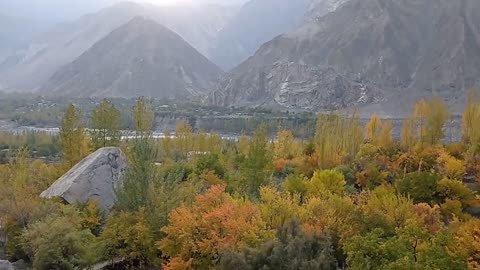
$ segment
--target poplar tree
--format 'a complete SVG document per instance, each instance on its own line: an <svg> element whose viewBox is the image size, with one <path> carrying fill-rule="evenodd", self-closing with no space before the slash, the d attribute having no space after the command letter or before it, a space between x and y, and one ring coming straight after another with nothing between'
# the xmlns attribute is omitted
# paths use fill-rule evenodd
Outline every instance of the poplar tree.
<svg viewBox="0 0 480 270"><path fill-rule="evenodd" d="M112 146L118 146L120 142L121 138L120 126L121 124L121 115L119 110L115 108L112 102L105 98L93 111L91 117L91 125L92 129L90 133L92 137L92 142L95 149L103 147Z"/></svg>
<svg viewBox="0 0 480 270"><path fill-rule="evenodd" d="M76 164L89 153L89 140L86 134L82 119L81 111L74 105L70 104L67 109L63 118L61 122L60 133L60 145L62 150L62 154L63 162L67 168L71 168Z"/></svg>

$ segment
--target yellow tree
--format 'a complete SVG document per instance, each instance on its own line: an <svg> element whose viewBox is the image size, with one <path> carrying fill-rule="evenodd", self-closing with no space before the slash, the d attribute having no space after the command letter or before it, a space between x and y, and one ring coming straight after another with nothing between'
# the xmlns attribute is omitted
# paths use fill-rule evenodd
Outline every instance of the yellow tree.
<svg viewBox="0 0 480 270"><path fill-rule="evenodd" d="M297 220L301 220L305 214L303 209L300 204L301 199L299 194L295 194L283 193L279 191L273 187L266 186L260 188L260 202L259 207L260 207L263 219L267 224L268 227L272 229L277 229L282 227L288 222L293 219Z"/></svg>
<svg viewBox="0 0 480 270"><path fill-rule="evenodd" d="M474 144L476 143L480 143L480 103L476 92L472 90L469 94L468 101L467 105L463 114L463 138L466 143L470 143Z"/></svg>
<svg viewBox="0 0 480 270"><path fill-rule="evenodd" d="M441 98L434 96L428 104L427 115L426 113L427 119L427 127L426 142L432 145L437 144L444 137L444 133L443 129L446 122L449 118L450 114L447 106Z"/></svg>
<svg viewBox="0 0 480 270"><path fill-rule="evenodd" d="M308 194L311 196L326 195L330 194L343 195L346 188L346 181L344 175L340 172L336 170L324 170L320 171L316 171L310 181L306 185Z"/></svg>
<svg viewBox="0 0 480 270"><path fill-rule="evenodd" d="M354 113L350 115L326 114L320 114L317 119L317 123L315 137L315 149L319 159L319 165L323 168L331 168L340 164L345 157L354 158L364 139L363 132L360 120L357 114Z"/></svg>
<svg viewBox="0 0 480 270"><path fill-rule="evenodd" d="M61 122L60 133L60 144L62 151L63 163L67 169L73 167L77 163L89 153L89 144L90 142L86 134L82 119L81 113L79 109L71 103L67 108L67 109L63 118Z"/></svg>
<svg viewBox="0 0 480 270"><path fill-rule="evenodd" d="M427 113L428 107L427 102L424 100L426 99L422 99L416 103L415 106L413 114L413 118L415 123L415 127L417 131L417 138L421 145L421 147L423 147L423 143L425 140L426 135L427 131L426 132Z"/></svg>
<svg viewBox="0 0 480 270"><path fill-rule="evenodd" d="M405 120L404 118L401 134L401 142L400 140L401 145L405 150L410 151L411 151L415 144L414 124L414 120L411 118L406 118Z"/></svg>
<svg viewBox="0 0 480 270"><path fill-rule="evenodd" d="M380 136L380 132L382 128L382 122L380 116L377 114L373 114L369 122L366 124L365 137L368 140L373 144L376 144L377 141L379 136Z"/></svg>
<svg viewBox="0 0 480 270"><path fill-rule="evenodd" d="M391 147L394 145L394 141L392 133L393 131L393 125L391 120L386 120L382 125L382 127L380 133L378 137L378 146L383 148L386 149Z"/></svg>
<svg viewBox="0 0 480 270"><path fill-rule="evenodd" d="M294 145L295 139L292 132L288 130L279 130L277 134L277 138L274 146L275 150L275 158L278 159L290 159L293 157L294 153L293 149Z"/></svg>

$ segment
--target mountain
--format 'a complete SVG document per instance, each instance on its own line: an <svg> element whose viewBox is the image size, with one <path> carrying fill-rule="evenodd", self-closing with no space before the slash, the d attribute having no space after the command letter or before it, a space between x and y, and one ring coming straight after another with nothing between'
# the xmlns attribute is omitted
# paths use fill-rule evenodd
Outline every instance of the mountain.
<svg viewBox="0 0 480 270"><path fill-rule="evenodd" d="M0 62L15 50L26 44L28 42L37 34L38 34L46 29L50 26L49 23L39 21L35 21L28 19L10 16L0 13Z"/></svg>
<svg viewBox="0 0 480 270"><path fill-rule="evenodd" d="M286 108L310 108L296 100L309 100L315 110L342 108L349 106L366 106L372 103L382 104L375 108L387 114L404 113L417 98L434 94L439 95L453 105L464 99L466 89L477 84L480 77L480 19L476 15L480 10L480 1L474 0L351 0L329 14L308 22L296 30L277 37L263 45L255 54L224 78L210 100L214 103L224 105L257 104L266 100ZM327 77L311 70L330 70ZM337 102L323 102L325 95ZM285 92L288 98L277 98ZM330 86L334 83L339 83L332 90ZM261 76L255 75L261 69Z"/></svg>
<svg viewBox="0 0 480 270"><path fill-rule="evenodd" d="M213 61L226 70L230 69L240 63L257 50L259 46L276 36L286 32L292 30L301 23L308 8L310 0L251 0L245 4L224 28L219 33L211 54Z"/></svg>
<svg viewBox="0 0 480 270"><path fill-rule="evenodd" d="M334 10L348 0L251 0L245 4L223 29L219 33L211 54L211 59L216 63L226 70L228 70L241 63L254 53L262 44L281 34L288 32L297 28L304 22L314 17L320 17Z"/></svg>
<svg viewBox="0 0 480 270"><path fill-rule="evenodd" d="M160 7L148 4L138 4L130 2L123 2L92 14L86 15L75 21L58 25L52 30L38 37L21 50L17 50L0 64L0 84L11 91L36 91L61 67L73 61L97 42L119 27L137 16L142 16L153 19L176 32L202 53L209 51L209 40L215 39L216 35L233 13L232 8L226 8L216 5L181 7Z"/></svg>
<svg viewBox="0 0 480 270"><path fill-rule="evenodd" d="M75 97L129 97L143 96L167 98L182 98L203 95L213 87L213 82L218 79L222 72L219 68L198 52L177 34L152 20L139 17L134 17L131 21L117 29L94 45L73 62L63 67L53 75L41 91L49 95Z"/></svg>

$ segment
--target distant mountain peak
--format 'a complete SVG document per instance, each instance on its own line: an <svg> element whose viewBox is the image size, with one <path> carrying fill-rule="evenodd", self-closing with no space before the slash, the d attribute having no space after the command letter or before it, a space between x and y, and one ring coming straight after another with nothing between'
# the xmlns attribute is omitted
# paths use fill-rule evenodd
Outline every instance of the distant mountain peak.
<svg viewBox="0 0 480 270"><path fill-rule="evenodd" d="M146 96L168 98L188 98L206 94L213 86L222 73L220 69L208 60L174 32L152 20L141 16L136 16L127 23L118 28L94 45L77 59L56 72L42 89L43 93L65 96L127 97Z"/></svg>

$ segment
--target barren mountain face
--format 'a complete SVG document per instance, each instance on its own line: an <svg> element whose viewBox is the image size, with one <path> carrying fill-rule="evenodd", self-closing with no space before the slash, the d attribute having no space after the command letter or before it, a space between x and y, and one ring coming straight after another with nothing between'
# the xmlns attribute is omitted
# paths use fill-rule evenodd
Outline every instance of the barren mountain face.
<svg viewBox="0 0 480 270"><path fill-rule="evenodd" d="M140 17L136 17L98 42L91 48L70 64L65 66L55 73L43 88L42 92L48 95L76 97L123 97L127 98L141 96L168 98L189 98L204 94L212 88L214 83L221 75L221 70L191 46L178 35L172 31L151 20Z"/></svg>
<svg viewBox="0 0 480 270"><path fill-rule="evenodd" d="M280 36L265 44L249 59L236 68L223 80L215 94L224 98L211 100L228 105L246 103L257 93L263 93L263 99L275 100L279 93L287 92L291 95L301 96L306 92L316 92L315 96L322 97L331 90L326 86L332 77L315 75L309 70L320 69L331 69L345 80L343 87L336 87L340 101L316 107L326 109L332 107L341 108L351 105L364 105L374 101L385 102L385 98L397 95L416 97L434 92L449 100L462 98L465 89L474 85L480 74L480 21L475 14L480 10L480 2L473 0L450 1L442 0L351 0L333 12L309 22L292 32ZM367 92L367 98L360 98L355 102L341 102L350 97L362 97L356 88L347 86L351 84L361 84L366 89L381 89ZM303 106L294 101L281 102L275 101L286 108ZM250 76L259 67L266 76ZM302 75L298 77L296 66L306 66ZM288 69L277 70L278 65L288 65ZM274 82L279 79L284 79L282 83Z"/></svg>

